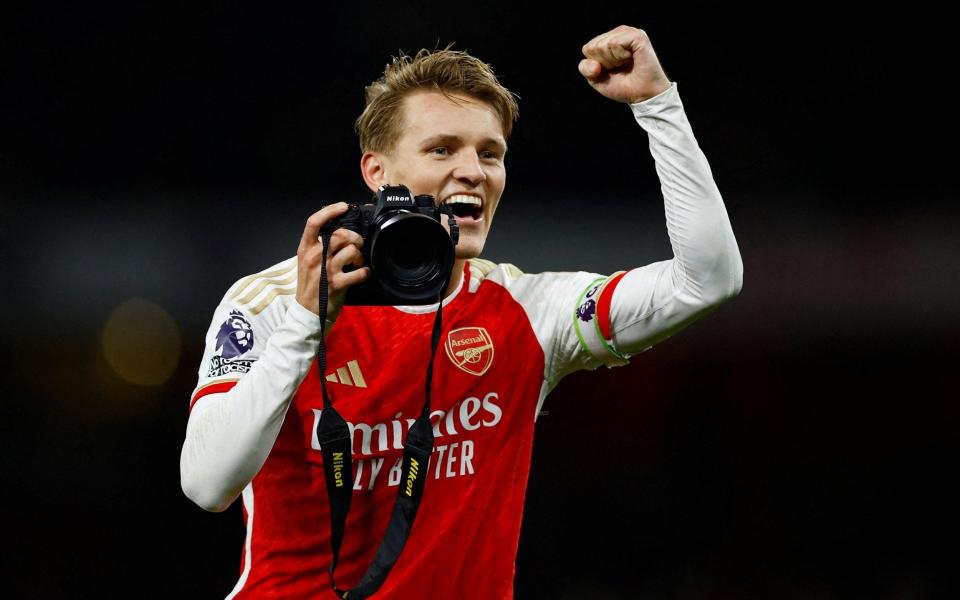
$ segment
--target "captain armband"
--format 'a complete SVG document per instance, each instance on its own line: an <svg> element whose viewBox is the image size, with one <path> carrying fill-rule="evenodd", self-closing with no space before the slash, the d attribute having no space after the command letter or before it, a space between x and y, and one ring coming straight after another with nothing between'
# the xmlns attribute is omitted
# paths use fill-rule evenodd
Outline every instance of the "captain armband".
<svg viewBox="0 0 960 600"><path fill-rule="evenodd" d="M613 344L610 322L610 302L615 288L627 271L619 271L610 276L597 279L589 284L577 301L573 316L575 329L582 345L592 356L608 367L627 365L629 357L616 349Z"/></svg>

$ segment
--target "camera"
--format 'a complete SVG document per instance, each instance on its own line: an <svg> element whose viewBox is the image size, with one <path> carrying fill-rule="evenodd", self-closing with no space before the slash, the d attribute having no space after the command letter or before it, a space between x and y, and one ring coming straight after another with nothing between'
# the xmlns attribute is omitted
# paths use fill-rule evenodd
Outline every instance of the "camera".
<svg viewBox="0 0 960 600"><path fill-rule="evenodd" d="M374 196L373 202L366 204L350 204L346 213L328 223L321 231L322 236L331 235L336 229L345 228L359 233L364 241L361 249L365 264L371 268L371 276L365 281L348 288L344 304L359 306L421 305L437 303L448 284L455 257L455 248L460 233L449 206L436 207L433 195L413 196L405 185L381 185ZM445 213L448 217L450 234L443 228L441 218ZM346 265L343 271L347 272L357 269L352 265Z"/></svg>

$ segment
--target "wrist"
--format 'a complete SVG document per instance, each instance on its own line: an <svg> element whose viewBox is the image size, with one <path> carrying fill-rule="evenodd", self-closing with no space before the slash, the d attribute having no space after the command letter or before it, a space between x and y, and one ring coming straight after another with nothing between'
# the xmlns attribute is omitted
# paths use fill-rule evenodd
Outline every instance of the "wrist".
<svg viewBox="0 0 960 600"><path fill-rule="evenodd" d="M656 85L645 91L645 93L628 101L627 104L639 104L660 96L672 88L673 82L668 80L658 81Z"/></svg>
<svg viewBox="0 0 960 600"><path fill-rule="evenodd" d="M341 308L340 306L332 305L328 304L326 312L325 319L329 325L336 321L339 315Z"/></svg>

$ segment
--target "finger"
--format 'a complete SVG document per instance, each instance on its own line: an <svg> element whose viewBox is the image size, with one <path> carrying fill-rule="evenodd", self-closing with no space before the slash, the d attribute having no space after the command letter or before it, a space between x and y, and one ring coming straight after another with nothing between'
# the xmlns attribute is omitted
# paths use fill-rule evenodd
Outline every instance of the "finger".
<svg viewBox="0 0 960 600"><path fill-rule="evenodd" d="M362 236L358 233L352 230L344 228L339 228L332 234L330 242L330 254L334 254L347 245L351 244L362 248L364 241Z"/></svg>
<svg viewBox="0 0 960 600"><path fill-rule="evenodd" d="M325 207L311 215L307 220L301 241L301 247L306 248L316 245L319 241L319 232L326 223L332 219L345 213L348 206L346 202L339 202Z"/></svg>
<svg viewBox="0 0 960 600"><path fill-rule="evenodd" d="M594 60L606 69L610 69L614 67L610 62L609 56L604 53L604 49L611 34L609 32L597 36L584 45L582 49L583 54L586 58Z"/></svg>
<svg viewBox="0 0 960 600"><path fill-rule="evenodd" d="M602 64L605 69L613 69L629 61L632 57L632 52L623 47L622 43L611 37L606 39L599 45L593 49L596 60Z"/></svg>
<svg viewBox="0 0 960 600"><path fill-rule="evenodd" d="M350 272L342 272L335 274L331 280L334 290L342 290L367 280L371 275L371 271L370 267L363 267Z"/></svg>
<svg viewBox="0 0 960 600"><path fill-rule="evenodd" d="M607 33L600 34L596 36L590 40L583 46L582 51L586 57L588 50L594 48L608 36L610 32L605 32Z"/></svg>
<svg viewBox="0 0 960 600"><path fill-rule="evenodd" d="M646 33L642 30L627 27L625 30L613 33L610 37L609 44L615 56L619 57L619 60L632 59L634 53L645 45L649 43Z"/></svg>
<svg viewBox="0 0 960 600"><path fill-rule="evenodd" d="M619 66L631 60L633 56L633 52L630 48L631 40L625 36L620 36L620 39L615 38L611 39L605 50L614 65Z"/></svg>
<svg viewBox="0 0 960 600"><path fill-rule="evenodd" d="M579 62L578 68L581 74L588 79L595 79L602 73L602 69L599 63L591 59L584 59Z"/></svg>
<svg viewBox="0 0 960 600"><path fill-rule="evenodd" d="M621 26L610 31L595 37L582 47L582 52L586 58L595 60L605 69L612 69L629 61L632 57L637 36L643 34L642 30L626 26ZM596 77L599 73L592 75Z"/></svg>
<svg viewBox="0 0 960 600"><path fill-rule="evenodd" d="M363 266L364 260L362 253L356 245L348 244L341 250L334 253L332 257L328 257L328 271L332 273L343 272L343 268L349 264L359 267Z"/></svg>

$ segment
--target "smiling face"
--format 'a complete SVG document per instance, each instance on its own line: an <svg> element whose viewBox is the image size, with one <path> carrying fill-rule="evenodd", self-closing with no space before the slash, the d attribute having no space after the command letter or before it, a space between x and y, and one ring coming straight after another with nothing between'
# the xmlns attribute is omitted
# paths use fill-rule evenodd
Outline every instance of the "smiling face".
<svg viewBox="0 0 960 600"><path fill-rule="evenodd" d="M417 91L404 97L402 132L392 153L365 152L361 161L361 168L368 187L374 192L383 184L405 184L413 195L428 194L433 196L438 204L459 195L472 196L454 205L459 225L460 235L456 250L456 259L477 258L483 249L506 180L505 161L506 145L501 122L493 108L478 100L462 94L452 94L458 101L452 101L439 92ZM449 230L445 216L442 220L445 229ZM478 200L481 206L470 206Z"/></svg>

